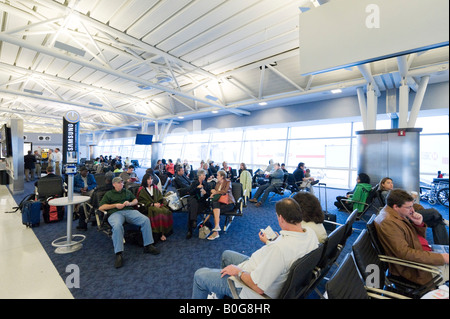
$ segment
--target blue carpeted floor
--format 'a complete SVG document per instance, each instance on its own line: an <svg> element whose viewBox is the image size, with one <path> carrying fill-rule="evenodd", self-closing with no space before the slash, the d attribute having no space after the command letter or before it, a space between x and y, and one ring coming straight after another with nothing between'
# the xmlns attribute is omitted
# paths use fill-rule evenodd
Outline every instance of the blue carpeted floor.
<svg viewBox="0 0 450 319"><path fill-rule="evenodd" d="M80 270L80 288L71 288L72 295L78 299L140 299L144 298L159 299L187 299L191 298L193 274L199 267L212 267L219 268L221 253L228 248L248 255L262 246L258 236L259 230L270 224L275 231L279 231L274 206L281 196L275 196L270 203L268 201L262 208L256 208L251 203L244 210L244 216L236 218L227 232L221 232L219 239L212 241L199 239L196 232L191 240L186 240L186 213L174 213L174 232L165 242L156 244L162 253L157 256L143 254L142 248L134 245L125 244L124 265L121 269L114 269L114 253L111 239L91 225L87 231L79 231L75 229L78 221L74 222L74 234L78 233L86 235L82 250L69 254L56 254L51 244L56 238L66 235L66 221L48 225L42 222L40 227L32 228L64 281L71 273L66 271L67 265L76 264ZM337 215L337 223L344 223L348 215L337 210L333 204L336 197L346 192L338 189L327 189L327 207L329 212ZM345 248L338 261L342 259L351 249L352 244L360 232L356 230L348 240ZM33 192L33 186L31 182L25 184L25 194L14 196L17 203L26 195ZM449 216L448 209L440 205L435 206L447 220ZM364 229L365 221L359 221L354 224L354 229ZM426 238L432 243L431 230ZM319 298L313 292L309 298ZM422 203L423 206L432 207L426 203ZM322 193L322 203L324 203L324 193ZM324 289L322 284L318 289Z"/></svg>

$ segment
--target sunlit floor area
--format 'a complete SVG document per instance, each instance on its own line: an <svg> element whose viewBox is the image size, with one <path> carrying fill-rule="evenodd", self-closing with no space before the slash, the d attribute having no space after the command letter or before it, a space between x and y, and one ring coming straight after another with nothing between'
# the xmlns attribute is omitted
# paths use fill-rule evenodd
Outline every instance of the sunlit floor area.
<svg viewBox="0 0 450 319"><path fill-rule="evenodd" d="M16 299L41 298L45 299L49 298L68 299L74 298L71 293L60 276L32 229L24 227L21 220L21 214L9 213L16 204L14 200L6 186L0 185L0 286L0 298Z"/></svg>

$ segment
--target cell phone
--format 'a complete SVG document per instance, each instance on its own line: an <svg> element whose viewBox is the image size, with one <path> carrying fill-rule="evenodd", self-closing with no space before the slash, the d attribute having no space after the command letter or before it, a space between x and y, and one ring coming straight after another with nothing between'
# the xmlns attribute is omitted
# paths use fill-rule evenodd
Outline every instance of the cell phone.
<svg viewBox="0 0 450 319"><path fill-rule="evenodd" d="M272 241L272 240L276 239L277 236L273 230L270 225L265 228L267 229L261 229L261 232L263 232L268 240Z"/></svg>

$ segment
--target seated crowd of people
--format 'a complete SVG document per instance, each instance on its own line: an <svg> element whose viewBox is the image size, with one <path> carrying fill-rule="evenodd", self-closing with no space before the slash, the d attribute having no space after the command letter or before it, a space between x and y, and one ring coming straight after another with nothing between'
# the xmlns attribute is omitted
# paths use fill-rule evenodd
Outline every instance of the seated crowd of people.
<svg viewBox="0 0 450 319"><path fill-rule="evenodd" d="M270 162L266 170L258 170L252 175L242 162L236 175L225 161L221 168L212 161L202 162L196 170L186 161L177 160L175 164L170 160L159 160L155 167L147 169L141 181L136 174L133 165L129 164L120 172L106 171L104 185L99 186L87 168L82 167L74 180L74 190L83 195L89 196L97 190L107 191L98 204L99 209L108 212L108 221L112 228L112 237L115 256L115 268L123 267L124 222L139 226L143 241L144 253L160 254L154 242L167 240L173 230L172 210L168 207L164 194L168 184L172 186L180 197L187 196L187 239L191 238L197 226L197 216L208 210L212 211L213 225L208 240L215 240L220 237L220 214L234 208L237 199L233 197L232 182L240 182L244 188L250 187L249 202L255 203L255 207L261 207L279 184L284 182L287 173L279 163ZM320 203L312 190L317 181L306 173L305 165L302 161L293 173L296 185L307 191L299 191L289 198L283 198L275 204L275 212L281 231L274 240L269 240L262 230L258 236L265 245L249 256L226 250L222 256L222 269L202 268L197 270L194 277L192 298L206 298L212 293L219 297L230 296L228 277L239 278L235 283L242 298L253 298L265 295L276 297L286 280L290 266L294 261L310 252L326 241L328 235L324 226L324 214ZM435 251L425 238L427 226L432 228L434 244L448 246L448 234L445 227L448 223L436 209L425 209L417 203L412 195L404 190L394 189L393 179L385 177L375 187L380 212L375 220L375 225L382 244L387 254L395 257L441 267L445 281L448 281L448 253ZM359 173L355 188L344 196L338 197L336 203L337 209L343 209L342 205L352 205L347 209L365 209L361 206L373 189L368 174ZM392 266L391 272L419 284L424 283L429 276L419 271L413 273L399 266ZM86 227L85 220L81 217L79 227ZM48 176L52 176L52 167L48 167ZM257 188L252 198L251 193L253 187ZM354 199L347 203L341 199Z"/></svg>

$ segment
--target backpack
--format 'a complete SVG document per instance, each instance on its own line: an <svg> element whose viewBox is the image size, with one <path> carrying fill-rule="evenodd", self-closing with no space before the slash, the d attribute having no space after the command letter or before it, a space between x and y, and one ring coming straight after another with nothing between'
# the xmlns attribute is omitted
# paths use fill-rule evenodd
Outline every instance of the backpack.
<svg viewBox="0 0 450 319"><path fill-rule="evenodd" d="M64 206L57 206L49 205L49 201L56 197L49 197L43 204L43 218L45 223L51 223L60 221L64 219L64 217L65 211Z"/></svg>
<svg viewBox="0 0 450 319"><path fill-rule="evenodd" d="M14 213L18 211L19 209L22 213L25 202L29 201L33 201L34 200L36 195L33 192L32 194L26 195L21 201L18 206L14 207L11 208L14 210L6 213Z"/></svg>

